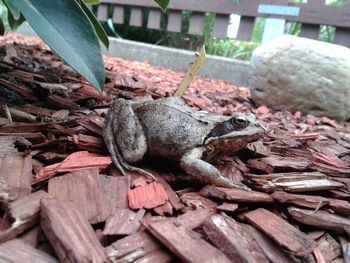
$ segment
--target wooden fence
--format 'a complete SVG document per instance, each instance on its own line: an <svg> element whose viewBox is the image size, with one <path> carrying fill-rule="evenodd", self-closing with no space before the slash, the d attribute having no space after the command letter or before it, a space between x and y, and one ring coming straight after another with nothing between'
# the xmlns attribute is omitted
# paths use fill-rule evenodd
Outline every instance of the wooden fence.
<svg viewBox="0 0 350 263"><path fill-rule="evenodd" d="M271 18L277 21L299 22L302 24L300 36L315 39L319 36L320 25L328 25L336 27L334 43L344 45L350 47L350 4L345 4L341 7L325 6L325 0L309 0L303 4L294 3L294 1L282 0L171 0L168 10L166 30L172 32L180 32L183 18L183 11L191 11L191 17L188 31L187 33L195 35L202 35L204 30L205 16L208 13L215 13L215 21L212 30L212 36L219 38L225 38L227 33L227 28L229 24L229 18L231 14L237 14L241 16L240 24L237 37L238 40L251 40L254 25L256 17ZM141 27L145 18L143 17L145 9L149 10L146 24L147 28L154 29L161 29L161 20L165 18L161 10L157 7L153 0L102 0L102 2L98 7L97 15L99 20L104 21L110 18L117 24L124 24L125 8L130 8L130 17L129 26ZM113 9L112 13L107 10Z"/></svg>

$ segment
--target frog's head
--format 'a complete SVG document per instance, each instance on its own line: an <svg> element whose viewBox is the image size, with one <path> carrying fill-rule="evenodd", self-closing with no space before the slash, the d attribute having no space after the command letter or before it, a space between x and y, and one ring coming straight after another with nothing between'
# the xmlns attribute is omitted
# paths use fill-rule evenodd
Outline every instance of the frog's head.
<svg viewBox="0 0 350 263"><path fill-rule="evenodd" d="M249 143L257 140L263 137L266 133L267 129L260 124L256 119L255 115L251 113L241 113L233 116L227 120L221 122L216 124L205 138L203 144L212 150L222 152L235 152L245 147Z"/></svg>

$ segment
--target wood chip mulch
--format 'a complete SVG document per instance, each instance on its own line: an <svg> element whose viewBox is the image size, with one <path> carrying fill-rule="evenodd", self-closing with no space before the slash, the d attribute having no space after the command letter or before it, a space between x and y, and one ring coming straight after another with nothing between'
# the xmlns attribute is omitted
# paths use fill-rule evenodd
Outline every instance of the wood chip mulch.
<svg viewBox="0 0 350 263"><path fill-rule="evenodd" d="M252 188L251 192L200 184L175 167L170 167L159 162L140 164L158 178L156 183L134 173L122 177L112 163L101 136L107 110L114 97L132 98L149 95L156 98L172 95L184 74L138 62L133 62L105 56L106 82L104 91L99 93L70 68L64 64L37 39L10 34L0 40L0 200L1 204L0 261L13 262L274 262L350 262L350 125L324 117L316 117L286 110L275 111L264 106L257 106L251 101L249 89L235 87L223 81L200 77L195 80L184 97L189 104L200 109L223 114L231 114L238 111L251 111L268 127L269 133L263 140L250 144L247 148L233 156L227 156L216 163L223 175L237 183L242 182Z"/></svg>

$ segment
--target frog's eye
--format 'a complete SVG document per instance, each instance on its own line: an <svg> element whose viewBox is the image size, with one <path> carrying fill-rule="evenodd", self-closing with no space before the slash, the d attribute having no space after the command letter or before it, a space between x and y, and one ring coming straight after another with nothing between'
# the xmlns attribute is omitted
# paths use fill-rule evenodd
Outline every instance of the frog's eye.
<svg viewBox="0 0 350 263"><path fill-rule="evenodd" d="M233 120L235 124L237 124L242 127L242 126L246 126L248 123L247 118L243 116L238 116L233 119Z"/></svg>

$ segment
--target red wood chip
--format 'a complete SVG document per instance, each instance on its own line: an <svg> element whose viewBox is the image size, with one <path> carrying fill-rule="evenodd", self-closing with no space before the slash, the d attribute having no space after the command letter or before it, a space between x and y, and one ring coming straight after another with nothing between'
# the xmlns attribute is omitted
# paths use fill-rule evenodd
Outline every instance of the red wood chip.
<svg viewBox="0 0 350 263"><path fill-rule="evenodd" d="M95 96L95 95L100 96L100 93L93 87L89 85L86 85L86 84L82 86L78 91L79 93L83 93L83 94Z"/></svg>
<svg viewBox="0 0 350 263"><path fill-rule="evenodd" d="M168 196L164 188L161 184L153 182L153 183L138 187L137 187L133 189L128 192L129 207L132 209L138 209L143 208L150 209L162 205L166 203L168 199Z"/></svg>
<svg viewBox="0 0 350 263"><path fill-rule="evenodd" d="M334 157L330 157L324 154L320 153L313 153L312 156L313 154L314 161L326 164L327 165L338 168L347 168L349 165L345 162L338 158Z"/></svg>
<svg viewBox="0 0 350 263"><path fill-rule="evenodd" d="M270 110L266 105L262 105L256 109L256 112L259 114L266 114L270 112Z"/></svg>
<svg viewBox="0 0 350 263"><path fill-rule="evenodd" d="M292 134L288 137L295 139L308 140L315 140L319 137L319 133L309 133L305 134Z"/></svg>
<svg viewBox="0 0 350 263"><path fill-rule="evenodd" d="M302 113L299 111L298 111L294 113L294 117L297 119L300 119L302 117Z"/></svg>
<svg viewBox="0 0 350 263"><path fill-rule="evenodd" d="M97 167L101 170L106 169L108 165L112 163L111 157L107 156L102 156L98 154L92 153L85 151L80 151L74 153L70 155L64 160L62 162L47 166L43 169L38 172L33 180L33 184L46 180L58 173L79 171L80 170L89 169Z"/></svg>

